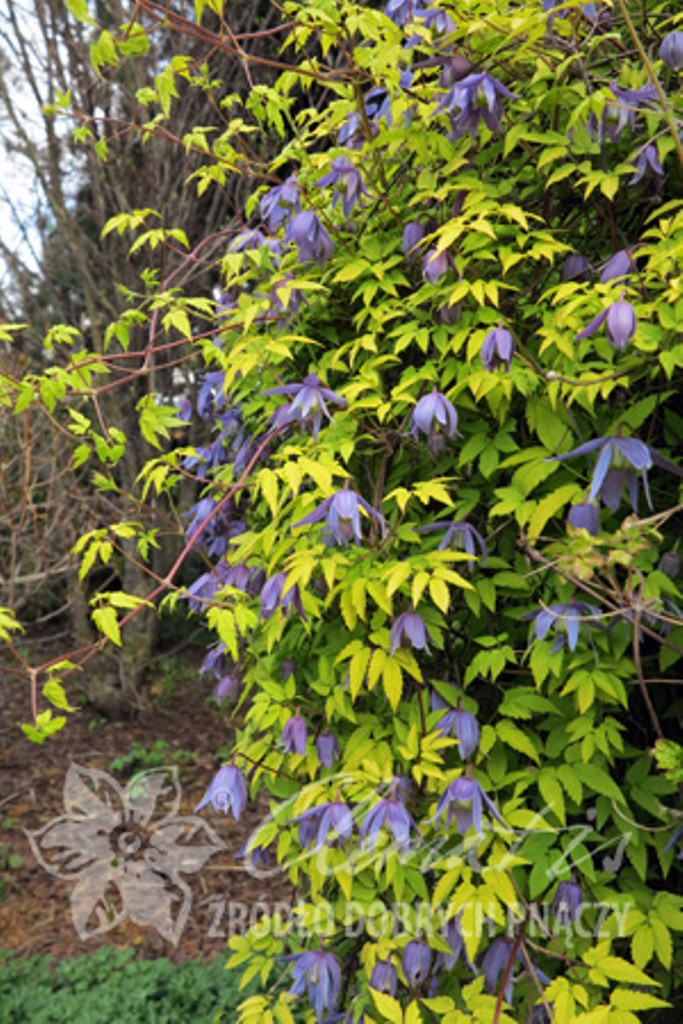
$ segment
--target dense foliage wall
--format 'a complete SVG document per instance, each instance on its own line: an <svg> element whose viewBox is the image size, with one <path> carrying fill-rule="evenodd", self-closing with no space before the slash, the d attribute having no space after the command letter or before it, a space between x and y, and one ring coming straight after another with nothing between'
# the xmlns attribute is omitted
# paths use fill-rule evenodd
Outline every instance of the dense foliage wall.
<svg viewBox="0 0 683 1024"><path fill-rule="evenodd" d="M94 624L113 645L145 601L186 607L216 634L204 665L219 698L245 712L231 758L211 782L204 802L237 817L257 791L269 795L271 813L245 851L255 870L286 870L302 896L287 921L275 913L250 934L232 937L232 961L268 987L244 1002L240 1021L510 1021L609 1024L676 1019L674 942L683 925L677 856L680 839L677 668L683 645L676 524L681 514L678 392L683 362L680 256L683 233L679 78L683 40L664 4L419 3L391 0L385 9L333 0L283 3L278 59L249 56L260 29L235 35L221 1L198 3L196 24L141 0L133 22L93 43L95 66L117 62L133 31L143 52L146 31L178 31L206 43L206 65L177 58L138 96L148 116L141 135L172 131L178 87L210 91L228 119L222 133L196 125L180 142L203 156L187 187L220 190L235 173L254 182L238 230L226 230L216 266L221 298L185 295L180 275L206 266L202 241L186 254L183 233L158 225L153 207L113 216L105 230L134 234L133 250L150 251L144 295L129 313L148 333L142 353L127 352L125 318L110 326L107 351L95 361L77 346L42 378L6 379L4 400L18 410L39 401L76 436L75 458L104 490L130 437L115 436L96 418L98 394L144 381L149 390L138 405L140 435L160 451L139 476L140 498L172 496L181 479L194 479L199 490L180 557L145 593L101 592L92 603ZM143 563L157 537L129 520L80 539L83 573L120 555L121 537L136 544ZM195 403L155 396L154 373L172 365L197 373L203 373ZM249 69L249 92L222 96L209 57L228 51ZM31 666L34 686L50 677L46 696L62 704L68 664ZM34 740L62 725L36 694ZM197 418L205 426L204 444L178 447L172 435ZM280 141L274 160L257 159L251 141L265 132ZM73 394L95 401L93 417L72 410ZM176 269L163 280L155 267L160 250ZM260 67L280 73L274 83L259 82ZM178 574L202 563L188 588ZM70 9L87 19L85 0Z"/></svg>

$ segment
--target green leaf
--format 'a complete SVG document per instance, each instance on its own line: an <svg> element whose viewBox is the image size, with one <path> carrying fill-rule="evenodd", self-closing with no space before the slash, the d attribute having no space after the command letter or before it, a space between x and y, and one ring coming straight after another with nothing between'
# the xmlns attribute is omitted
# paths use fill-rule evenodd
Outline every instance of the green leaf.
<svg viewBox="0 0 683 1024"><path fill-rule="evenodd" d="M385 993L380 992L373 988L371 991L377 1010L385 1020L392 1022L392 1024L402 1024L403 1020L403 1016L401 1006L397 1000Z"/></svg>
<svg viewBox="0 0 683 1024"><path fill-rule="evenodd" d="M77 709L70 705L67 698L66 693L61 683L55 679L51 679L46 683L42 689L43 696L55 707L61 710L72 712Z"/></svg>

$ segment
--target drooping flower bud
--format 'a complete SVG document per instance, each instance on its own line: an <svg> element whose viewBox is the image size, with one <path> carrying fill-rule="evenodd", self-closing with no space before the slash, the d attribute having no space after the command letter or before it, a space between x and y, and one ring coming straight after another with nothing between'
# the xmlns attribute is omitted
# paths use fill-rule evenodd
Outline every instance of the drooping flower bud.
<svg viewBox="0 0 683 1024"><path fill-rule="evenodd" d="M675 30L667 34L663 40L660 47L659 54L665 64L674 71L680 71L683 67L683 31Z"/></svg>

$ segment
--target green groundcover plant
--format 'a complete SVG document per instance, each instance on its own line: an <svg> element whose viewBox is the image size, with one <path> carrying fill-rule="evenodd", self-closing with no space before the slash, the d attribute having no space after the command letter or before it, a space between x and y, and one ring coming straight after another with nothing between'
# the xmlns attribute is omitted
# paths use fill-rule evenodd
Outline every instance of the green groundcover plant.
<svg viewBox="0 0 683 1024"><path fill-rule="evenodd" d="M207 1024L232 1021L241 997L236 974L225 971L222 962L174 964L165 959L133 960L133 952L104 948L91 956L62 961L54 966L47 957L37 957L0 960L0 1021L4 1024L86 1024L139 1024L144 1021L154 1024L176 1024L193 1020Z"/></svg>
<svg viewBox="0 0 683 1024"><path fill-rule="evenodd" d="M185 543L173 566L142 595L106 590L93 596L93 620L104 642L116 644L143 602L188 608L216 637L203 664L219 699L242 710L244 725L201 802L237 817L259 792L271 810L242 851L253 872L285 872L298 894L292 910L267 913L253 930L231 936L229 964L263 987L243 1002L239 1022L630 1024L677 1019L675 946L681 930L677 667L683 645L677 524L680 520L681 267L681 32L668 4L389 0L386 6L329 0L281 3L277 57L250 60L250 36L234 36L223 0L195 0L195 21L150 0L132 3L129 23L100 32L84 0L73 0L70 11L92 27L95 66L145 59L148 32L179 32L206 43L206 64L177 57L140 91L140 136L172 131L174 107L193 89L206 90L224 115L224 129L199 125L180 142L198 156L189 188L221 189L238 174L249 182L249 198L219 239L215 295L197 296L179 285L195 267L207 268L201 231L190 241L148 209L117 212L107 225L150 253L139 296L109 329L107 351L93 354L77 334L51 332L59 356L41 376L5 379L4 401L19 414L33 402L74 437L74 462L103 491L118 489L116 463L134 439L106 429L100 396L144 379L150 388L139 404L140 436L159 450L141 473L136 501L162 503L187 478L197 482L197 502L184 519ZM91 655L31 667L35 716L25 731L38 742L63 724L71 671ZM132 517L80 538L81 575L132 550L143 563L157 535ZM245 62L252 87L245 96L224 95L209 61L216 48ZM174 365L176 395L154 393L154 370ZM76 110L78 139L94 140L90 116ZM192 446L172 440L190 422L200 440Z"/></svg>

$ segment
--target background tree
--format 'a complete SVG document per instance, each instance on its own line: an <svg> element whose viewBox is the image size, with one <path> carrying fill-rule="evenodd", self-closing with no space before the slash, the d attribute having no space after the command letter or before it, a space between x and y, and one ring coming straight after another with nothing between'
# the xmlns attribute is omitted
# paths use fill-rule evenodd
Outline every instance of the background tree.
<svg viewBox="0 0 683 1024"><path fill-rule="evenodd" d="M232 175L203 195L185 184L201 161L201 138L178 145L199 124L209 133L229 124L230 110L225 98L247 86L246 65L228 57L211 61L212 85L204 90L191 88L190 79L203 76L207 46L198 39L184 57L188 77L166 75L168 97L179 94L183 114L170 131L163 126L142 135L133 128L151 114L139 100L174 58L179 37L161 32L149 37L125 26L129 4L107 3L94 13L104 30L129 33L121 52L130 56L119 63L91 62L92 28L74 19L63 0L34 0L24 5L5 3L0 34L0 116L5 157L14 170L3 201L8 222L0 242L5 287L0 302L3 318L24 321L30 326L7 352L6 372L40 372L60 356L44 351L41 340L56 324L68 324L77 349L101 353L124 344L130 354L144 349L149 327L137 314L125 315L148 285L140 277L146 266L146 251L129 254L129 240L114 231L102 238L102 230L112 214L155 207L149 226L176 232L158 242L165 254L157 269L159 284L174 268L183 237L190 248L215 233L216 241L203 246L201 260L190 261L172 279L177 288L192 279L188 294L211 295L218 279L211 262L226 230L235 230L249 178ZM64 603L63 579L68 579L67 607L78 647L93 641L87 591L74 573L65 573L68 552L79 535L112 517L142 519L148 528L162 531L153 570L163 574L183 526L177 515L160 514L153 504L142 510L132 496L137 475L152 450L144 439L126 447L115 470L116 490L95 498L84 486L86 474L63 472L67 455L57 425L27 411L22 425L7 420L3 528L8 556L1 570L10 603L31 615L54 614ZM82 683L89 699L103 709L118 711L135 703L156 635L156 616L140 614L114 661L111 656L99 658ZM100 401L102 422L132 437L138 403L151 393L149 378L138 377ZM154 386L168 396L190 394L195 384L191 370L179 378L161 357L153 366ZM277 14L268 3L242 4L235 20L236 31L271 27ZM145 580L133 559L115 557L109 568L124 590L138 591ZM74 137L58 106L65 96L80 126ZM192 3L178 5L180 15L192 16ZM109 324L119 321L118 336L106 335ZM267 33L256 50L273 48ZM29 469L24 456L29 438L32 463ZM191 488L179 500L180 509L188 505ZM133 55L150 47L144 63ZM119 538L119 545L132 556L127 539ZM8 194L22 177L18 197Z"/></svg>

